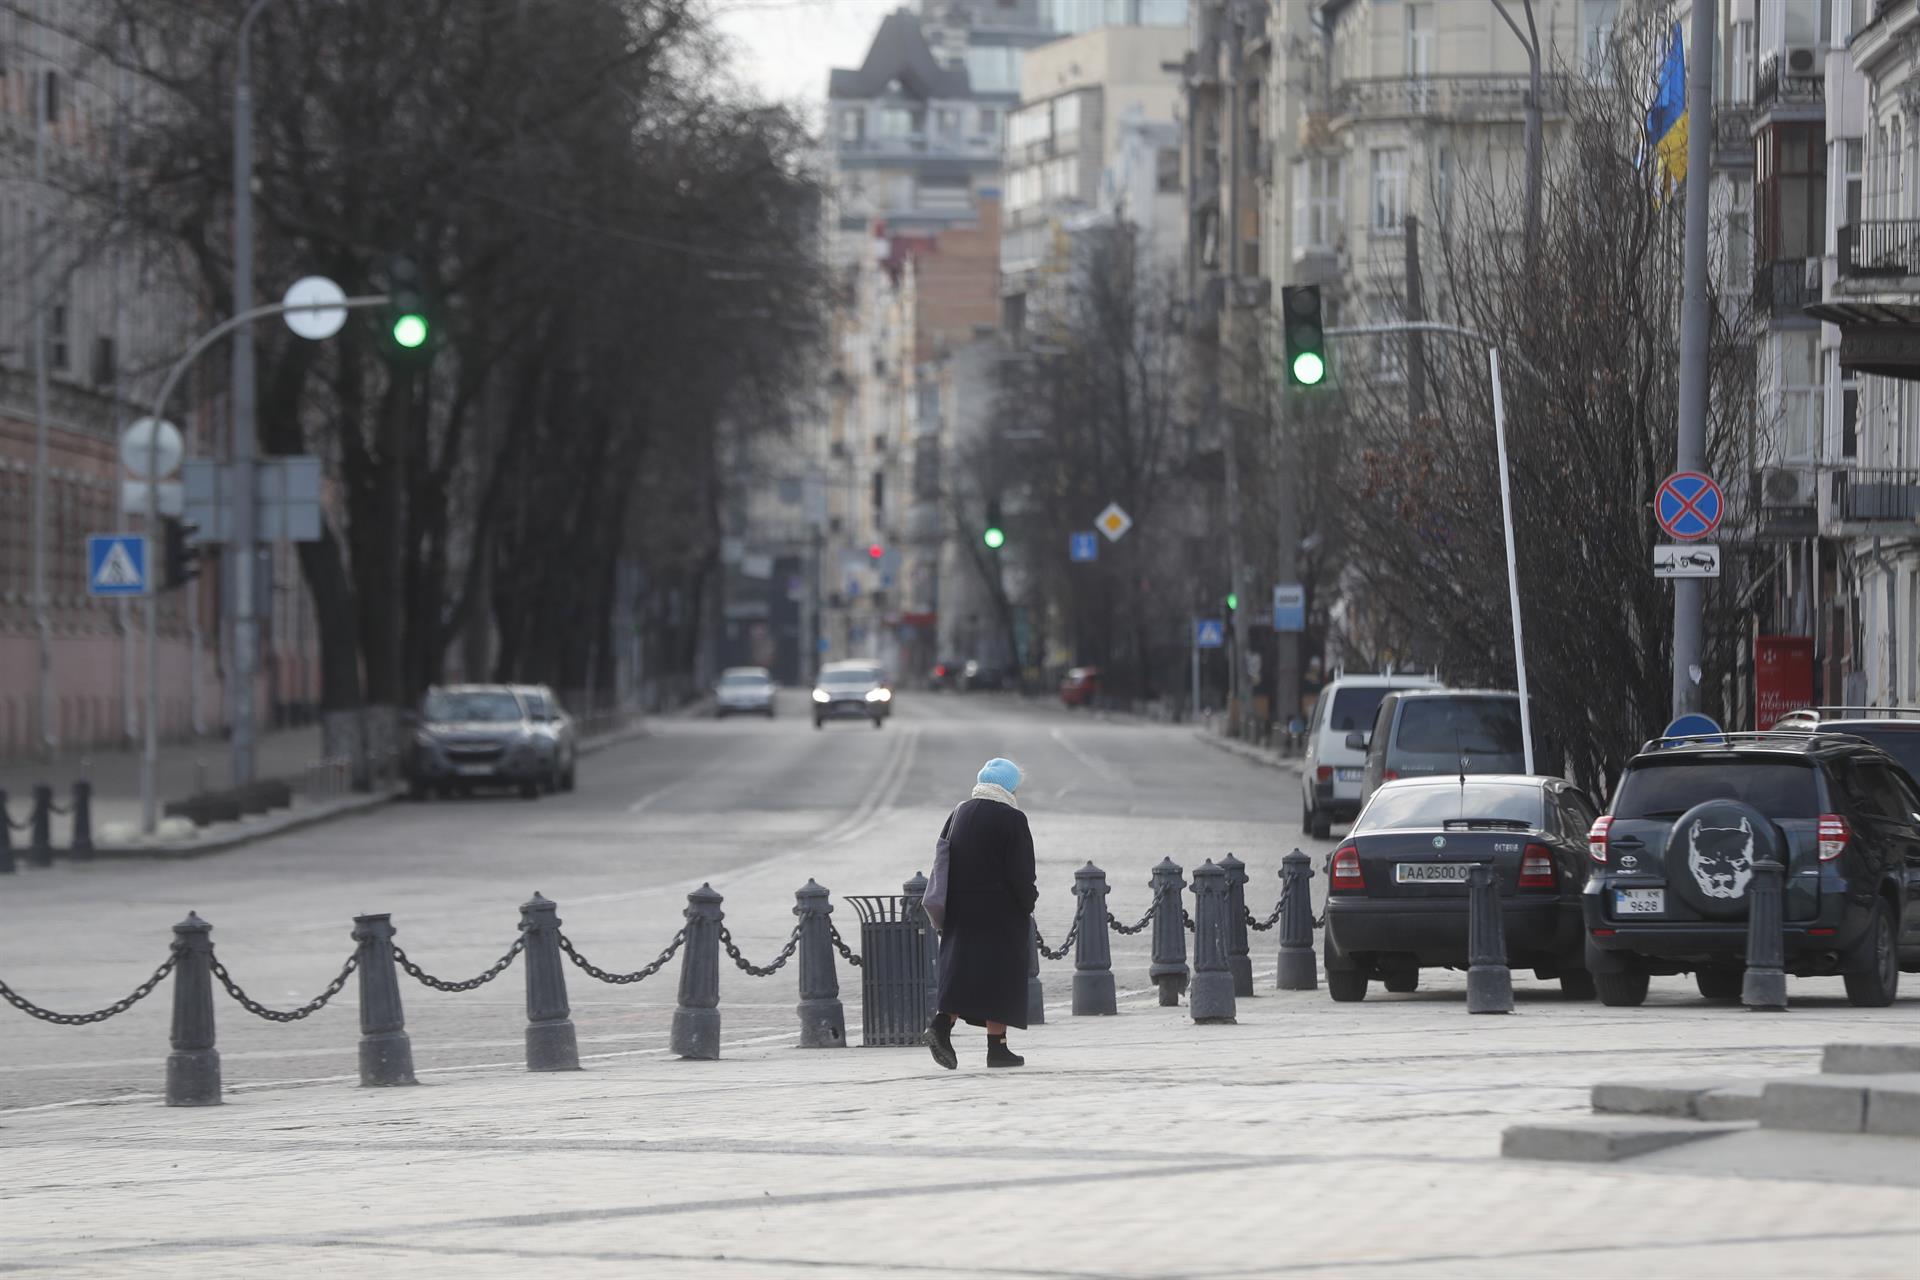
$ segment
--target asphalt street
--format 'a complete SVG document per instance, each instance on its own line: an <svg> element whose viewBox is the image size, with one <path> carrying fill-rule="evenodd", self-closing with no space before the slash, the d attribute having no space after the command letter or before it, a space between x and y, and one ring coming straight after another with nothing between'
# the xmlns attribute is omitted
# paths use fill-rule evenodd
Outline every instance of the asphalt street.
<svg viewBox="0 0 1920 1280"><path fill-rule="evenodd" d="M1057 941L1072 918L1072 872L1090 859L1109 872L1113 913L1130 920L1147 908L1149 868L1167 855L1188 868L1232 850L1250 865L1249 904L1263 915L1277 899L1279 859L1297 845L1318 856L1330 846L1301 837L1294 776L1211 748L1180 727L1103 720L997 696L906 693L883 730L848 721L813 729L803 691L787 691L775 719L658 719L648 735L582 761L578 791L530 802L506 796L403 804L237 850L177 863L106 861L17 876L4 886L12 926L0 934L0 977L39 1005L74 1012L101 1007L132 989L165 955L173 924L192 910L213 924L218 957L253 998L271 1007L295 1007L321 991L351 952L354 914L389 911L411 959L442 978L465 979L488 967L515 939L519 905L536 890L557 901L566 932L583 954L608 971L639 969L675 934L688 891L707 881L726 896L726 921L749 960L770 960L791 931L793 892L811 877L841 895L891 892L928 865L939 825L987 757L1008 754L1029 770L1020 794L1037 836L1042 896L1037 914L1043 934ZM1 1009L0 1110L155 1094L167 1050L168 988L128 1012L94 1027L56 1027ZM299 1024L267 1024L221 996L216 1007L226 1081L232 1091L302 1081L328 1085L355 1079L357 1016L352 983L331 1005ZM517 967L478 991L445 995L406 981L402 991L420 1069L510 1069L522 1061L523 981ZM569 967L569 992L584 1060L664 1056L678 963L639 985L608 987ZM795 968L753 979L722 963L723 1044L772 1043L793 1034ZM1113 939L1120 988L1144 986L1150 936ZM1048 965L1049 994L1065 996L1072 967ZM856 1026L857 974L843 967L840 979ZM850 906L838 903L834 921L850 939L858 935Z"/></svg>

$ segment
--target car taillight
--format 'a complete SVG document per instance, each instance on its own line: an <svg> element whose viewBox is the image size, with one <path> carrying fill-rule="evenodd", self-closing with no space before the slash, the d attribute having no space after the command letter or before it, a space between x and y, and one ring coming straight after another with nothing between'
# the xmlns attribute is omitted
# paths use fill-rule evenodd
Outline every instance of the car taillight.
<svg viewBox="0 0 1920 1280"><path fill-rule="evenodd" d="M1588 837L1588 845L1590 857L1594 862L1605 865L1608 860L1607 844L1608 836L1613 819L1611 815L1600 815L1595 821L1590 829Z"/></svg>
<svg viewBox="0 0 1920 1280"><path fill-rule="evenodd" d="M1527 844L1523 850L1518 888L1555 888L1554 868L1550 852L1546 846L1538 844Z"/></svg>
<svg viewBox="0 0 1920 1280"><path fill-rule="evenodd" d="M1398 780L1399 776L1398 772L1394 770L1386 770L1383 774L1383 781L1393 781Z"/></svg>
<svg viewBox="0 0 1920 1280"><path fill-rule="evenodd" d="M1365 890L1365 883L1361 868L1359 853L1356 845L1349 843L1336 850L1331 864L1330 887L1334 890Z"/></svg>
<svg viewBox="0 0 1920 1280"><path fill-rule="evenodd" d="M1333 768L1330 766L1322 765L1317 767L1316 772L1316 778L1320 781L1327 781L1331 779L1333 775Z"/></svg>
<svg viewBox="0 0 1920 1280"><path fill-rule="evenodd" d="M1821 861L1830 861L1841 856L1850 841L1851 833L1850 825L1843 816L1835 814L1824 814L1818 820L1818 841L1819 857Z"/></svg>

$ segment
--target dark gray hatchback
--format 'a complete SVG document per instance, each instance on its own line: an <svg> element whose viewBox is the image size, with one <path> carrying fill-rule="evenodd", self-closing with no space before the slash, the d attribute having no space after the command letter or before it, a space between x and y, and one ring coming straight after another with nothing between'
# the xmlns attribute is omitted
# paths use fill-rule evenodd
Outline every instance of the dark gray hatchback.
<svg viewBox="0 0 1920 1280"><path fill-rule="evenodd" d="M1383 783L1401 778L1471 774L1526 774L1518 694L1505 690L1442 690L1395 690L1383 697L1371 734L1350 736L1349 745L1361 745L1368 751L1361 784L1362 806Z"/></svg>

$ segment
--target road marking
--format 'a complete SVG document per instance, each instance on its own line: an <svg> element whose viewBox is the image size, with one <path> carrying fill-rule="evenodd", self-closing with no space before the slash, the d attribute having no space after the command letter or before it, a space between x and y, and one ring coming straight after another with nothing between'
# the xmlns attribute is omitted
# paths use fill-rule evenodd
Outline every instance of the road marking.
<svg viewBox="0 0 1920 1280"><path fill-rule="evenodd" d="M1056 727L1051 730L1051 737L1077 760L1104 780L1122 787L1127 786L1126 781L1111 764L1089 753L1072 742L1063 729Z"/></svg>
<svg viewBox="0 0 1920 1280"><path fill-rule="evenodd" d="M644 811L655 802L685 786L687 780L683 780L664 787L645 796L629 805L627 811L631 814L637 814Z"/></svg>

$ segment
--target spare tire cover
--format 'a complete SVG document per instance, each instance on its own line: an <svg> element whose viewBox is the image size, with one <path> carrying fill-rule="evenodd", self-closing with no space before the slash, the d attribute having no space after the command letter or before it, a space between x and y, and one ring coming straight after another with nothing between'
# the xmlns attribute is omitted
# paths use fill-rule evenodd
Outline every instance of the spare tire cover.
<svg viewBox="0 0 1920 1280"><path fill-rule="evenodd" d="M1775 824L1753 806L1737 801L1722 799L1700 803L1683 814L1672 827L1664 854L1668 887L1705 917L1723 919L1744 917L1755 862L1763 858L1782 863L1783 840Z"/></svg>

